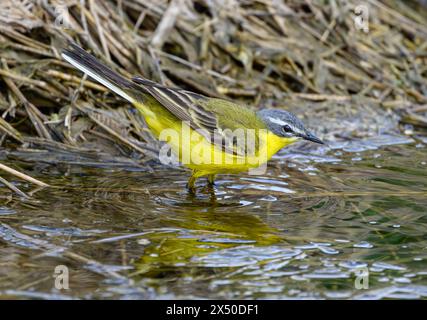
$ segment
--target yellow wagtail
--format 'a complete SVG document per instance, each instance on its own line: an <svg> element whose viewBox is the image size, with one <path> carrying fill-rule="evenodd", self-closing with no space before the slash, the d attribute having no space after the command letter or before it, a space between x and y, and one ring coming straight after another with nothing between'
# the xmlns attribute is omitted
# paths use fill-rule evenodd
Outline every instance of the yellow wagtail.
<svg viewBox="0 0 427 320"><path fill-rule="evenodd" d="M266 164L269 159L282 148L296 141L300 138L322 144L322 141L306 129L301 121L293 114L284 110L266 109L255 112L248 108L223 99L212 98L177 88L169 88L141 77L135 77L131 80L126 79L110 69L80 47L72 43L62 54L63 58L77 68L133 104L143 115L148 126L157 138L164 138L164 133L168 131L166 141L181 163L192 170L192 174L188 182L188 189L194 193L196 179L202 176L208 176L209 183L213 184L215 175L221 173L235 173L254 169Z"/></svg>

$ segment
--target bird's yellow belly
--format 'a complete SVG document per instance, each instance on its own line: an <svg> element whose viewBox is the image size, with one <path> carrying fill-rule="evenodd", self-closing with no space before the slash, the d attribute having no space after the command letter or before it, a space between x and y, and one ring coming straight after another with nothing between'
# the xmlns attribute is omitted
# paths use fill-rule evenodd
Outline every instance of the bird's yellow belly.
<svg viewBox="0 0 427 320"><path fill-rule="evenodd" d="M207 140L203 135L192 129L186 124L173 117L163 116L157 116L158 112L151 112L144 107L138 106L140 110L144 115L148 126L156 137L162 141L166 141L172 151L179 160L181 164L189 168L198 172L197 176L222 173L235 173L257 168L265 164L278 150L295 141L293 138L290 139L279 137L268 131L264 134L259 136L259 148L257 152L247 154L243 156L238 155L228 152L224 152L220 147L216 146ZM166 149L162 148L164 153L165 154Z"/></svg>

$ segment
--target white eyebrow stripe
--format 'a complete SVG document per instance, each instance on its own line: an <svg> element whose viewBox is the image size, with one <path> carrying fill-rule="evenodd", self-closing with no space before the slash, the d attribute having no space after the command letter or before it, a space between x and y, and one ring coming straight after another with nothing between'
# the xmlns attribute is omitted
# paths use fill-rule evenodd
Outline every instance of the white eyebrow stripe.
<svg viewBox="0 0 427 320"><path fill-rule="evenodd" d="M271 117L268 117L268 118L271 122L282 126L286 125L290 125L288 123L279 119Z"/></svg>

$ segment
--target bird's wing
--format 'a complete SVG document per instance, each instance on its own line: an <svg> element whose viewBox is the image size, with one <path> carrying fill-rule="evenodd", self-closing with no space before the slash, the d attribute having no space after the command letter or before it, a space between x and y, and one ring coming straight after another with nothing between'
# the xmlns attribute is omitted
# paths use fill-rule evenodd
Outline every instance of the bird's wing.
<svg viewBox="0 0 427 320"><path fill-rule="evenodd" d="M265 125L257 116L255 112L243 106L221 99L210 98L185 90L174 88L169 88L144 78L135 76L132 80L139 85L169 111L182 121L188 122L191 128L197 131L223 151L237 155L243 155L252 152L257 152L259 146L258 141L258 129L264 129ZM255 136L253 150L248 150L248 143L239 143L240 140L236 139L236 134L246 134L248 128L255 130ZM239 131L236 129L244 129Z"/></svg>
<svg viewBox="0 0 427 320"><path fill-rule="evenodd" d="M136 77L130 81L126 79L103 64L76 44L70 43L68 47L61 52L64 59L108 88L131 102L142 99L144 95L149 94L181 121L189 123L190 127L196 130L211 142L225 151L234 154L242 154L244 146L237 143L231 133L237 129L258 129L264 125L251 110L231 102L219 99L213 99L191 92L180 89L168 88L152 81L140 77ZM257 150L257 145L253 149Z"/></svg>

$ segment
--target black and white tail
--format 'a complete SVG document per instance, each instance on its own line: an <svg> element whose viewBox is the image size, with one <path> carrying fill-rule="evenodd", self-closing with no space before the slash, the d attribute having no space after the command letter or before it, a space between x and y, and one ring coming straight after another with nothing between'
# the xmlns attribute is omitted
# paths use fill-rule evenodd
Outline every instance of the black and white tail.
<svg viewBox="0 0 427 320"><path fill-rule="evenodd" d="M71 42L66 50L65 48L62 53L62 57L68 62L100 83L130 102L135 102L135 97L130 92L135 88L135 84L121 76L99 61L95 57L88 53L77 45Z"/></svg>
<svg viewBox="0 0 427 320"><path fill-rule="evenodd" d="M191 127L196 130L201 127L211 130L217 126L217 119L214 113L201 107L200 101L207 102L207 97L177 88L170 88L139 76L135 77L131 80L126 79L96 59L96 58L74 43L70 43L67 48L62 51L62 57L71 64L125 99L132 103L139 102L144 102L147 96L151 96L162 106L180 120L189 122Z"/></svg>

